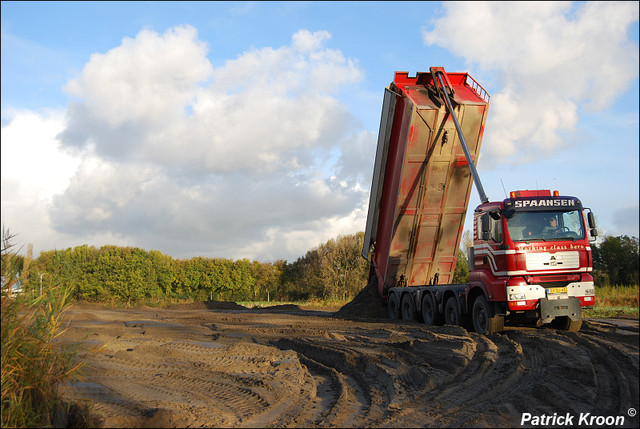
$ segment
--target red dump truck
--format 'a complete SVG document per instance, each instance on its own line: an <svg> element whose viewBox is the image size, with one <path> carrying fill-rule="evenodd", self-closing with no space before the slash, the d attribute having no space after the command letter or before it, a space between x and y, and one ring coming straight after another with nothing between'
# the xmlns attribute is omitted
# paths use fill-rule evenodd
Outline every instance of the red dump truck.
<svg viewBox="0 0 640 429"><path fill-rule="evenodd" d="M467 326L482 334L502 331L505 322L519 319L537 325L551 323L559 329L578 331L581 325L581 309L593 305L595 297L590 244L597 235L593 213L577 198L545 190L514 191L503 201L489 203L475 167L480 148L489 105L489 94L468 73L446 73L443 68L431 67L430 72L418 73L414 77L399 71L385 92L362 256L370 262L369 283L376 283L381 296L387 303L389 317L407 319L421 318L426 324L450 324ZM470 281L464 284L451 284L471 190L474 182L482 203L474 211L473 246L468 249Z"/></svg>

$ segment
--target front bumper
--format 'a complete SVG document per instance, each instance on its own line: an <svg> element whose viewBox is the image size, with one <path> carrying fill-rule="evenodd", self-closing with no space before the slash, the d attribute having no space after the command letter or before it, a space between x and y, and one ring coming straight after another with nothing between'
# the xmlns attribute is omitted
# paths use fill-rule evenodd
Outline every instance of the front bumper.
<svg viewBox="0 0 640 429"><path fill-rule="evenodd" d="M510 311L521 311L536 310L538 307L538 303L544 299L553 301L562 300L569 298L574 298L578 299L581 307L592 307L595 302L595 293L593 282L574 282L567 285L564 293L551 293L545 286L536 284L528 285L507 286L507 291L508 307Z"/></svg>

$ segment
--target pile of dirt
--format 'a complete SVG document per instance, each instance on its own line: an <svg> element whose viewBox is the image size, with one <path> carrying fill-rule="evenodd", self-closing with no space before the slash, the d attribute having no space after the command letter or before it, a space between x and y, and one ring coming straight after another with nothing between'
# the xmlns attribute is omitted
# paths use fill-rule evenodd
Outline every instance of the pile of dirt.
<svg viewBox="0 0 640 429"><path fill-rule="evenodd" d="M207 300L209 301L180 304L176 304L166 307L170 309L181 310L206 310L204 309L213 310L248 310L248 308L238 304L234 302L226 301L221 301Z"/></svg>
<svg viewBox="0 0 640 429"><path fill-rule="evenodd" d="M380 296L378 289L377 279L374 277L364 289L362 289L354 299L339 309L333 316L337 318L349 319L356 318L388 318L386 304Z"/></svg>
<svg viewBox="0 0 640 429"><path fill-rule="evenodd" d="M282 305L277 305L262 307L254 307L253 310L260 311L276 312L285 311L302 311L302 310L298 305L292 304L280 304Z"/></svg>

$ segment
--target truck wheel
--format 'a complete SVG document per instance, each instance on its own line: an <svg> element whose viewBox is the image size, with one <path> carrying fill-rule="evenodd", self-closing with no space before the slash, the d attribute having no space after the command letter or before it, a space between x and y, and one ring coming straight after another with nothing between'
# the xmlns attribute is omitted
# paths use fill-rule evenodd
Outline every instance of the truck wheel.
<svg viewBox="0 0 640 429"><path fill-rule="evenodd" d="M504 327L504 317L502 316L494 315L485 297L482 295L477 297L474 303L472 311L473 326L476 333L483 335L486 334L490 334L502 331Z"/></svg>
<svg viewBox="0 0 640 429"><path fill-rule="evenodd" d="M552 326L556 329L562 330L570 332L577 332L580 330L582 323L582 319L577 320L573 320L567 316L563 316L557 318L552 321Z"/></svg>
<svg viewBox="0 0 640 429"><path fill-rule="evenodd" d="M446 301L445 310L445 323L448 325L460 325L459 311L456 299L455 297L451 297Z"/></svg>
<svg viewBox="0 0 640 429"><path fill-rule="evenodd" d="M423 320L426 325L442 325L442 315L437 312L437 308L434 300L433 295L427 292L423 298L421 307Z"/></svg>
<svg viewBox="0 0 640 429"><path fill-rule="evenodd" d="M395 320L399 318L399 305L398 298L397 294L393 293L389 293L388 300L388 315L389 319Z"/></svg>
<svg viewBox="0 0 640 429"><path fill-rule="evenodd" d="M415 317L415 308L411 294L405 293L401 300L401 314L403 320L413 320Z"/></svg>

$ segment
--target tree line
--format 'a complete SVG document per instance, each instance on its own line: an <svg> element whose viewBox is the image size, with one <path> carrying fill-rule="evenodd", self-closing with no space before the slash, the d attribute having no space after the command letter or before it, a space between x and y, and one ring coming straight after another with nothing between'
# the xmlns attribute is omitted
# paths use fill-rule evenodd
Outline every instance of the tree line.
<svg viewBox="0 0 640 429"><path fill-rule="evenodd" d="M640 245L638 237L623 236L606 236L599 246L592 246L593 268L593 275L595 284L604 286L625 285L639 285L640 259L639 251Z"/></svg>
<svg viewBox="0 0 640 429"><path fill-rule="evenodd" d="M100 302L124 302L130 304L152 300L205 300L210 299L224 301L290 301L314 299L333 300L350 300L368 283L369 263L360 256L364 235L363 231L352 235L340 236L314 248L292 263L282 260L267 262L198 257L187 259L175 259L156 250L147 251L143 249L108 245L98 248L86 245L60 250L45 251L36 259L31 258L29 250L26 256L2 255L2 272L5 277L20 274L23 290L38 293L41 287L53 284L64 284L70 286L73 299ZM606 236L600 245L592 246L595 285L638 285L638 238L625 236ZM459 250L453 283L468 282L469 276L465 252Z"/></svg>
<svg viewBox="0 0 640 429"><path fill-rule="evenodd" d="M43 285L64 284L70 286L73 299L98 302L123 302L131 304L152 300L176 300L265 301L289 301L315 299L349 299L367 284L368 264L360 255L364 233L336 237L310 251L292 263L282 260L271 262L198 257L187 259L175 259L156 250L148 251L138 248L107 245L99 248L86 245L60 250L45 251L35 260L31 256L3 255L3 276L9 277L21 273L22 290L37 293Z"/></svg>

